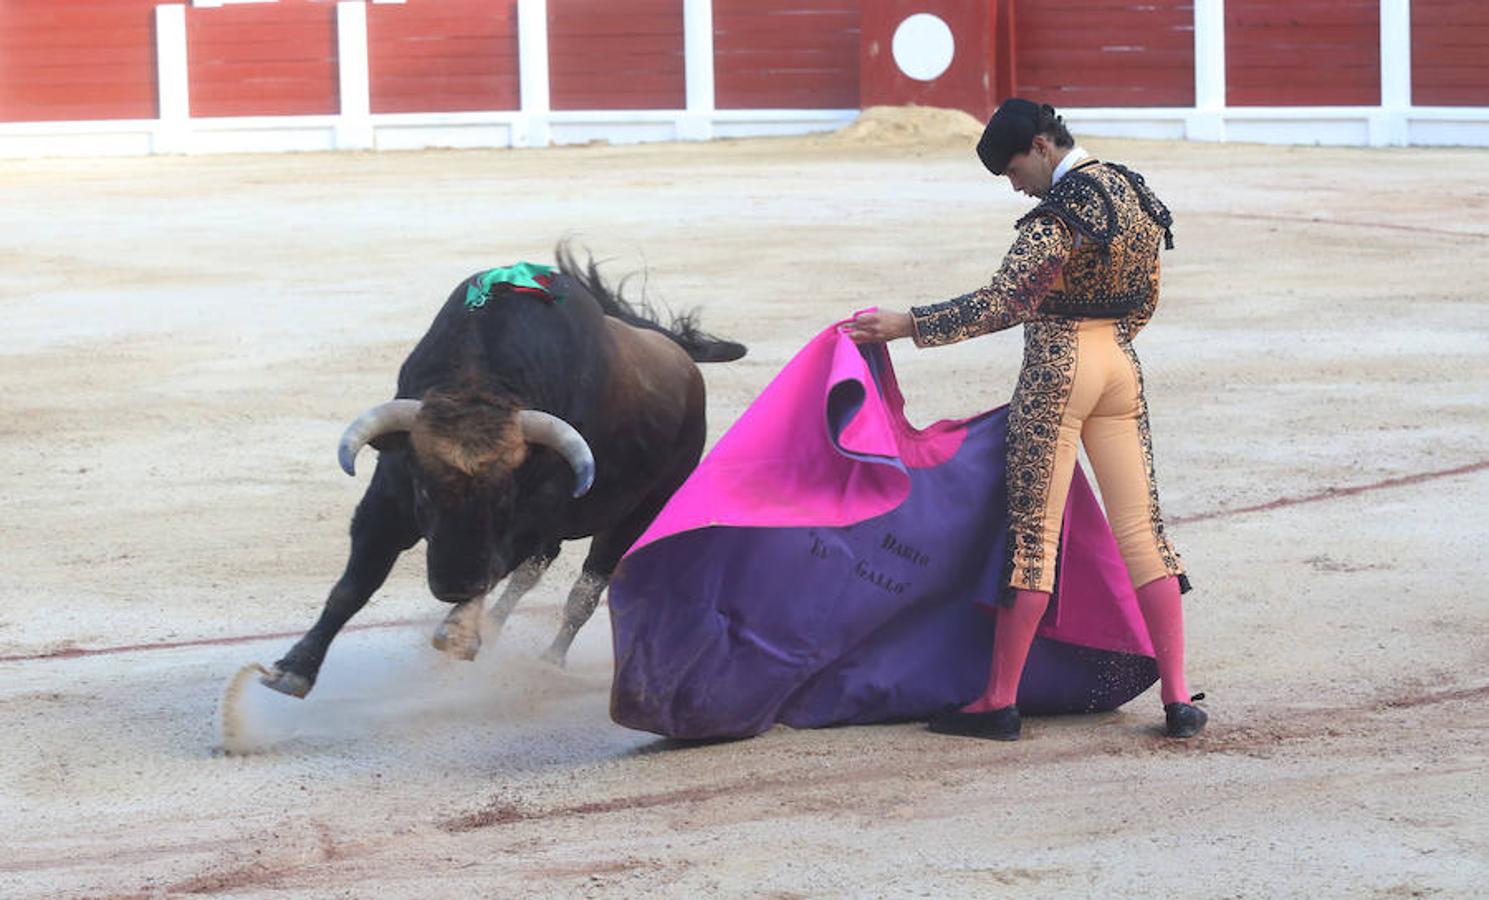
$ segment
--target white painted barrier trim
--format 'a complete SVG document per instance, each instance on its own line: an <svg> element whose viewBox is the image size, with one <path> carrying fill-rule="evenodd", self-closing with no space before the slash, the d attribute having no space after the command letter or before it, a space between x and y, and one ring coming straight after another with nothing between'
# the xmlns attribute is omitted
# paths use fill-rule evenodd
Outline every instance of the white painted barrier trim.
<svg viewBox="0 0 1489 900"><path fill-rule="evenodd" d="M1381 110L1372 119L1369 139L1372 146L1402 146L1410 143L1410 127L1405 115L1412 101L1411 38L1411 15L1410 0L1380 0L1379 51L1380 66Z"/></svg>
<svg viewBox="0 0 1489 900"><path fill-rule="evenodd" d="M239 131L316 128L336 128L341 118L333 114L323 115L274 116L246 116L199 118L192 121L193 132L202 133L214 133Z"/></svg>
<svg viewBox="0 0 1489 900"><path fill-rule="evenodd" d="M182 152L185 138L190 128L189 70L185 15L186 7L181 5L160 5L155 8L156 35L157 85L159 112L159 125L153 136L153 151L161 153Z"/></svg>
<svg viewBox="0 0 1489 900"><path fill-rule="evenodd" d="M375 114L371 117L374 126L395 125L436 125L447 126L499 124L516 125L530 117L520 111L472 111L449 113L389 113Z"/></svg>
<svg viewBox="0 0 1489 900"><path fill-rule="evenodd" d="M1318 121L1363 120L1381 112L1381 108L1372 106L1339 107L1319 106L1258 106L1254 107L1231 107L1217 111L1227 120L1255 120ZM1178 120L1190 117L1196 111L1182 107L1125 108L1061 108L1061 115L1076 118L1098 118L1144 120L1157 118ZM1399 114L1408 119L1446 119L1477 122L1489 122L1489 107L1415 106L1400 110Z"/></svg>
<svg viewBox="0 0 1489 900"><path fill-rule="evenodd" d="M1060 111L1075 131L1101 136L1166 137L1171 139L1210 140L1217 130L1225 135L1225 140L1279 144L1326 144L1338 146L1468 146L1489 147L1489 107L1411 107L1394 110L1372 106L1346 107L1273 107L1235 107L1205 112L1184 108L1067 108ZM1428 126L1426 133L1415 126Z"/></svg>
<svg viewBox="0 0 1489 900"><path fill-rule="evenodd" d="M159 107L160 118L164 120L186 120L190 117L188 65L185 20L185 7L180 5L162 5L155 8L157 35L156 49Z"/></svg>
<svg viewBox="0 0 1489 900"><path fill-rule="evenodd" d="M180 124L158 119L18 123L0 124L0 158L137 155L166 153L271 152L286 150L333 150L344 147L341 116L200 117ZM424 147L524 147L535 127L553 140L552 128L563 130L558 142L679 140L690 115L684 110L642 111L556 111L538 116L518 111L376 114L369 116L370 147L412 150ZM1231 140L1277 144L1366 145L1378 107L1247 107L1212 112ZM1193 140L1195 110L1188 108L1068 108L1061 111L1078 135ZM708 117L709 129L717 137L800 134L842 127L857 118L858 109L717 110ZM1416 107L1401 112L1401 126L1420 146L1489 146L1489 109L1476 107Z"/></svg>
<svg viewBox="0 0 1489 900"><path fill-rule="evenodd" d="M716 110L711 114L715 121L724 122L745 122L761 119L767 119L771 121L817 121L825 118L832 119L844 119L849 122L857 118L862 110L855 108L834 108L812 109L785 108L783 109Z"/></svg>
<svg viewBox="0 0 1489 900"><path fill-rule="evenodd" d="M334 115L217 117L192 119L168 152L162 149L162 136L172 125L155 119L0 124L0 158L145 155L162 152L204 154L232 152L251 153L346 149L342 117ZM426 147L501 148L530 146L525 139L536 127L549 136L545 143L632 142L640 140L680 140L691 118L685 110L637 111L598 110L594 111L560 111L537 115L517 111L373 114L368 118L371 149L415 150ZM721 137L802 134L844 127L859 115L858 109L790 110L718 110L705 121L710 131Z"/></svg>
<svg viewBox="0 0 1489 900"><path fill-rule="evenodd" d="M1305 120L1314 119L1364 118L1380 109L1374 106L1340 107L1324 106L1249 106L1244 107L1229 107L1214 111L1228 119L1263 118L1281 118ZM1086 108L1066 107L1059 110L1062 116L1141 119L1163 118L1176 119L1188 119L1198 110L1187 107L1150 107L1146 108L1126 107Z"/></svg>
<svg viewBox="0 0 1489 900"><path fill-rule="evenodd" d="M370 78L366 4L361 0L338 0L336 11L340 113L336 127L336 149L371 149L374 145L370 106Z"/></svg>
<svg viewBox="0 0 1489 900"><path fill-rule="evenodd" d="M1223 0L1194 0L1195 108L1204 111L1223 109L1226 102L1225 14Z"/></svg>
<svg viewBox="0 0 1489 900"><path fill-rule="evenodd" d="M1404 111L1406 118L1413 120L1448 120L1468 122L1482 122L1489 123L1489 108L1481 107L1412 107Z"/></svg>
<svg viewBox="0 0 1489 900"><path fill-rule="evenodd" d="M529 118L517 126L518 132L515 139L522 146L545 146L550 142L550 136L546 123L540 118L550 110L550 68L546 0L518 0L517 13L518 25L519 79L520 108Z"/></svg>
<svg viewBox="0 0 1489 900"><path fill-rule="evenodd" d="M1410 0L1380 0L1380 57L1381 105L1387 109L1404 110L1412 106L1411 21Z"/></svg>
<svg viewBox="0 0 1489 900"><path fill-rule="evenodd" d="M1226 103L1225 15L1224 0L1194 0L1194 46L1195 108L1186 125L1189 139L1209 141L1224 141L1226 137L1222 112Z"/></svg>
<svg viewBox="0 0 1489 900"><path fill-rule="evenodd" d="M712 0L684 0L685 101L687 116L680 125L680 136L687 140L710 140L713 134L708 116L712 114L715 105L714 50L714 33Z"/></svg>

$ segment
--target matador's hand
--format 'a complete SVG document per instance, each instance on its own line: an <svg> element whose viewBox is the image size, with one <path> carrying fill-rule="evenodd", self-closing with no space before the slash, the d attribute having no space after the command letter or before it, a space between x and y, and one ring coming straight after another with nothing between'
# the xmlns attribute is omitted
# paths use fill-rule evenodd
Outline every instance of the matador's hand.
<svg viewBox="0 0 1489 900"><path fill-rule="evenodd" d="M842 329L856 343L878 343L913 336L913 320L909 313L887 310L860 313Z"/></svg>

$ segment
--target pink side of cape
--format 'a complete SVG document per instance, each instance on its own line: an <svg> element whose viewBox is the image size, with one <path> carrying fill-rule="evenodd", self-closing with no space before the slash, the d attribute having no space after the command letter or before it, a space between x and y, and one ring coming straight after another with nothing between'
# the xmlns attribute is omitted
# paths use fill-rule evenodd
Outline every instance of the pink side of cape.
<svg viewBox="0 0 1489 900"><path fill-rule="evenodd" d="M727 432L629 552L670 535L714 525L755 527L842 526L869 519L897 506L908 493L910 482L903 470L893 465L867 463L844 454L830 437L825 412L827 391L843 382L858 382L866 388L865 402L839 437L843 451L901 461L905 466L934 465L954 455L964 436L960 422L939 422L924 431L914 429L903 417L903 402L890 376L885 397L873 389L875 382L858 347L841 332L839 322L816 336L776 377Z"/></svg>

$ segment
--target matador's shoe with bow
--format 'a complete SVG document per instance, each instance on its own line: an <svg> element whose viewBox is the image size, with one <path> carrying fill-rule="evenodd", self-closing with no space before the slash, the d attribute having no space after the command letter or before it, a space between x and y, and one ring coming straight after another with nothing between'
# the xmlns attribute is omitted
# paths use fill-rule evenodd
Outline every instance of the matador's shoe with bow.
<svg viewBox="0 0 1489 900"><path fill-rule="evenodd" d="M1164 706L1166 720L1164 733L1170 738L1188 738L1197 735L1204 730L1208 719L1207 713L1202 709L1189 703L1173 702ZM1191 697L1191 702L1204 699L1205 694L1201 693Z"/></svg>
<svg viewBox="0 0 1489 900"><path fill-rule="evenodd" d="M1021 734L1021 718L1015 704L984 712L970 712L954 711L941 714L931 719L927 727L931 732L982 738L1003 741L1018 741Z"/></svg>

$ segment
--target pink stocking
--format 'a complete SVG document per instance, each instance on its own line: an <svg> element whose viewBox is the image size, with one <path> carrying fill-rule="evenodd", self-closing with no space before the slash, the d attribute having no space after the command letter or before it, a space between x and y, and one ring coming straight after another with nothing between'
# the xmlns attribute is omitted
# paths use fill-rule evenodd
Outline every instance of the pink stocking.
<svg viewBox="0 0 1489 900"><path fill-rule="evenodd" d="M1137 589L1138 603L1154 649L1161 682L1162 703L1189 702L1190 696L1185 677L1183 614L1178 578L1170 576L1152 581Z"/></svg>
<svg viewBox="0 0 1489 900"><path fill-rule="evenodd" d="M1016 702L1019 683L1035 633L1049 603L1050 595L1046 592L1017 590L1013 608L1000 606L997 610L992 661L988 685L981 696L963 708L963 712L973 713L990 711L1012 705Z"/></svg>

